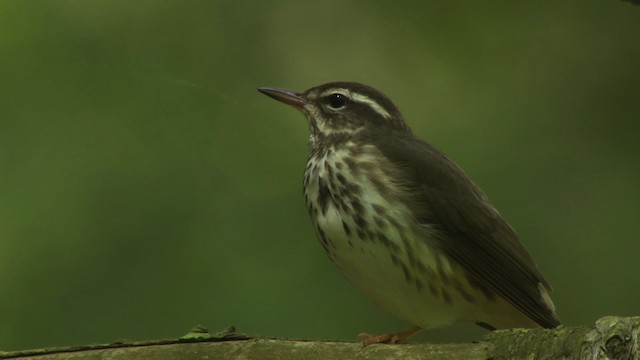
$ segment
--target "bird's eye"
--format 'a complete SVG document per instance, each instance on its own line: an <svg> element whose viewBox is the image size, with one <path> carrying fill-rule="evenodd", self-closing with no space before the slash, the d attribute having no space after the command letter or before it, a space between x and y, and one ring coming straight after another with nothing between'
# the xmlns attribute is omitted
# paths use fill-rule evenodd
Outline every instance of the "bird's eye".
<svg viewBox="0 0 640 360"><path fill-rule="evenodd" d="M329 95L329 106L334 109L339 109L345 106L347 102L347 97L344 95L336 93Z"/></svg>

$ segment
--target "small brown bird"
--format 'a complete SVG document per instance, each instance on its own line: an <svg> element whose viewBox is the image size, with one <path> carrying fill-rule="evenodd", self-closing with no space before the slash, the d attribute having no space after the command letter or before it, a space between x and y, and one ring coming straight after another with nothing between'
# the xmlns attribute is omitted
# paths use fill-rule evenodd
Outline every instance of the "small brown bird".
<svg viewBox="0 0 640 360"><path fill-rule="evenodd" d="M302 111L309 123L311 151L304 174L304 197L318 237L327 254L351 283L371 298L378 306L416 326L404 332L377 336L362 333L359 338L366 345L383 342L403 342L423 328L431 328L459 321L472 322L491 330L518 327L557 327L560 323L549 295L550 287L512 228L497 211L487 197L455 163L433 146L417 138L405 122L401 113L388 97L370 86L352 82L334 82L315 87L301 93L275 88L259 88L260 92Z"/></svg>

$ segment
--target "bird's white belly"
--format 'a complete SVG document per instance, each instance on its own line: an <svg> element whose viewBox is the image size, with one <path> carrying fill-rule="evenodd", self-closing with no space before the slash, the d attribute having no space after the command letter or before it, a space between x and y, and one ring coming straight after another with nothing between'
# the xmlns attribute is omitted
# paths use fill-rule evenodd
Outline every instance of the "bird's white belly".
<svg viewBox="0 0 640 360"><path fill-rule="evenodd" d="M473 308L471 299L477 295L463 276L461 281L459 271L429 243L431 235L428 228L418 224L407 205L401 202L394 192L403 191L394 184L384 182L388 178L380 167L374 167L371 153L366 152L355 160L345 161L346 151L330 152L307 167L305 174L305 198L319 239L330 258L353 285L372 298L377 305L402 319L423 327L432 327L471 317L469 313Z"/></svg>

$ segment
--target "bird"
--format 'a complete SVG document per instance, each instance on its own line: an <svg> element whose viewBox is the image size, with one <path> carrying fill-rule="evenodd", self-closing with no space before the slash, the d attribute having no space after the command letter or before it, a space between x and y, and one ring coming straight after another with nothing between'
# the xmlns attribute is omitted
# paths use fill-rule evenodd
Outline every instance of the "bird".
<svg viewBox="0 0 640 360"><path fill-rule="evenodd" d="M397 106L381 91L362 83L341 81L322 84L301 92L262 86L258 91L303 113L308 122L310 151L304 172L303 195L318 239L328 256L350 283L370 298L377 306L413 325L409 330L378 335L363 333L357 337L365 346L381 343L405 343L417 332L458 322L474 323L489 330L516 328L555 328L561 324L550 296L551 288L515 231L501 215L485 194L458 165L439 149L414 134Z"/></svg>

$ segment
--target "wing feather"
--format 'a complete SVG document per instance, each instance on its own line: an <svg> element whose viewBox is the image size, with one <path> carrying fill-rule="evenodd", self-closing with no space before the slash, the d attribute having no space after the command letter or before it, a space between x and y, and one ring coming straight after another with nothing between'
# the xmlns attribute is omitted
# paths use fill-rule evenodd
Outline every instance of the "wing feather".
<svg viewBox="0 0 640 360"><path fill-rule="evenodd" d="M435 147L416 138L410 132L390 135L386 134L368 134L367 139L373 139L373 144L396 165L403 170L404 178L397 180L409 188L417 198L413 206L421 207L414 209L420 223L439 228L441 235L435 245L455 260L481 284L496 293L543 327L552 328L558 326L560 322L547 295L551 290L532 258L511 227L497 211L486 196L456 164Z"/></svg>

